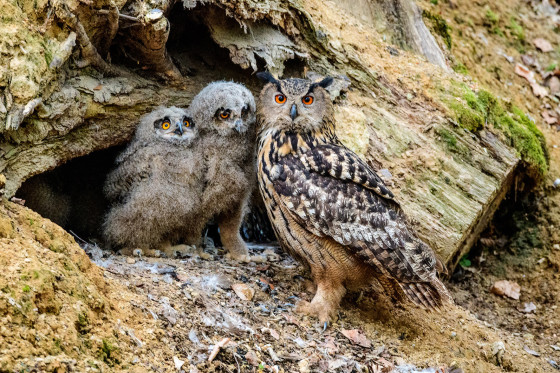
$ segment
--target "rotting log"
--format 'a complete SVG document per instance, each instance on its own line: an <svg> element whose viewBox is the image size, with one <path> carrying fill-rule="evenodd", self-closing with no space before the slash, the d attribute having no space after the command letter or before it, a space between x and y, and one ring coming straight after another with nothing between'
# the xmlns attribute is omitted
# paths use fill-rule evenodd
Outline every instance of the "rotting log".
<svg viewBox="0 0 560 373"><path fill-rule="evenodd" d="M56 167L76 157L126 142L130 138L139 117L157 105L186 106L197 91L211 80L231 79L245 83L257 95L261 84L252 76L256 70L267 69L285 76L333 75L352 84L348 90L342 83L332 93L336 103L336 118L341 139L383 174L420 234L450 267L454 267L460 258L472 245L493 214L520 169L518 154L489 129L472 134L451 121L437 91L446 91L446 82L461 78L447 71L442 52L424 26L415 5L407 0L399 1L398 12L386 12L384 22L395 25L390 44L385 43L371 18L353 15L346 4L313 0L302 2L275 0L264 3L249 0L161 2L163 14L156 29L150 31L153 25L134 21L143 17L152 9L150 3L93 0L87 4L73 1L53 6L40 2L35 8L26 0L19 7L1 0L14 16L0 25L0 67L0 101L0 172L6 177L5 196L10 198L27 178ZM99 29L107 27L115 38L111 44ZM438 67L408 50L415 50L442 67ZM119 56L111 62L107 58L107 49ZM406 47L395 52L394 44ZM387 9L385 2L379 1L378 5Z"/></svg>

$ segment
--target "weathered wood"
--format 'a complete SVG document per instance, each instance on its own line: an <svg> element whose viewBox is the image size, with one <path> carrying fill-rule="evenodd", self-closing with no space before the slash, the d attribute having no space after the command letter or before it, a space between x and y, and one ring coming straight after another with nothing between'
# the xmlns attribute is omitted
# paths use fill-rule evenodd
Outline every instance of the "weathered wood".
<svg viewBox="0 0 560 373"><path fill-rule="evenodd" d="M71 30L46 22L46 31L30 31L30 53L42 53L38 39L45 33L58 36L51 43L52 60L50 64L35 62L26 54L20 54L17 43L2 54L0 64L5 57L23 61L30 73L21 78L21 69L9 67L9 73L15 75L34 90L25 92L0 73L0 119L7 129L0 129L0 172L6 176L5 195L12 196L23 181L31 176L53 168L73 158L128 141L139 116L159 104L185 106L199 89L211 80L232 79L243 82L257 95L260 87L251 73L265 67L278 73L312 76L312 72L339 76L352 82L352 90L346 93L342 84L333 95L337 99L336 114L339 135L345 143L378 169L387 169L391 176L388 181L419 233L452 268L472 245L493 214L517 174L519 159L515 151L505 144L488 129L475 135L451 123L436 92L441 83L455 78L446 71L404 50L394 54L382 40L367 14L363 17L348 14L349 3L329 3L328 7L318 0L299 2L276 0L264 4L247 0L230 1L220 0L199 2L184 0L184 13L172 17L183 22L199 22L208 29L206 35L177 35L174 42L188 40L192 49L185 51L161 48L167 38L165 33L158 40L156 53L139 54L137 59L153 73L171 72L175 78L186 79L175 66L193 67L184 89L174 88L144 73L142 78L123 66L117 66L123 73L109 79L90 69L84 69L73 63L72 54L79 61L79 49L85 41L76 27ZM398 18L406 27L403 43L423 53L442 67L441 52L429 37L413 3L400 0ZM151 32L120 30L118 43L127 43L127 38L137 38L124 48L150 44L141 38L151 38ZM81 20L104 6L101 1L93 0L90 8L78 3L68 6ZM95 24L84 24L85 33L95 29ZM92 45L99 45L94 34L88 34ZM113 72L102 67L110 61L97 62L103 72ZM439 55L433 59L425 48ZM33 20L42 26L44 18ZM174 2L165 2L166 11ZM21 8L16 15L27 15ZM412 47L417 42L429 45ZM122 12L124 4L115 5ZM447 143L451 135L453 146Z"/></svg>

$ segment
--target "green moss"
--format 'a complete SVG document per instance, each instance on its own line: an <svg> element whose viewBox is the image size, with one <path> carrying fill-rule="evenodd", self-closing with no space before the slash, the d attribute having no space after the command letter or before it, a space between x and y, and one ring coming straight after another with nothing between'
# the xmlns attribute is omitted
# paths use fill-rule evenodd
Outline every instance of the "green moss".
<svg viewBox="0 0 560 373"><path fill-rule="evenodd" d="M481 114L474 110L470 107L463 104L464 103L457 102L449 104L455 113L458 123L464 128L472 132L478 131L484 127L484 119Z"/></svg>
<svg viewBox="0 0 560 373"><path fill-rule="evenodd" d="M435 131L440 137L440 138L445 144L447 149L452 152L465 156L469 156L470 152L468 148L458 142L457 138L453 132L445 128L439 128Z"/></svg>
<svg viewBox="0 0 560 373"><path fill-rule="evenodd" d="M497 26L492 29L492 33L493 33L501 37L505 37L505 35L503 31L498 27Z"/></svg>
<svg viewBox="0 0 560 373"><path fill-rule="evenodd" d="M30 286L28 285L24 285L22 289L23 292L30 292L31 290Z"/></svg>
<svg viewBox="0 0 560 373"><path fill-rule="evenodd" d="M509 28L513 36L517 38L520 41L525 41L525 35L524 30L522 26L518 24L514 18L510 18Z"/></svg>
<svg viewBox="0 0 560 373"><path fill-rule="evenodd" d="M506 27L509 29L509 33L508 44L514 47L518 52L522 54L526 53L526 39L524 30L522 26L512 17L509 23Z"/></svg>
<svg viewBox="0 0 560 373"><path fill-rule="evenodd" d="M498 24L500 17L495 13L492 10L488 9L485 14L485 23L491 26L494 26Z"/></svg>
<svg viewBox="0 0 560 373"><path fill-rule="evenodd" d="M118 350L118 348L112 345L112 343L106 339L102 339L102 346L99 352L99 358L107 364L107 365L112 366L119 363L119 362L116 357L116 353Z"/></svg>
<svg viewBox="0 0 560 373"><path fill-rule="evenodd" d="M88 333L90 329L89 324L90 326L89 318L86 312L84 311L83 311L78 314L78 319L75 324L77 330L80 334L84 334Z"/></svg>
<svg viewBox="0 0 560 373"><path fill-rule="evenodd" d="M52 47L51 49L50 44L50 43L48 39L45 39L41 41L41 44L44 50L44 56L47 66L49 66L52 61L53 57Z"/></svg>
<svg viewBox="0 0 560 373"><path fill-rule="evenodd" d="M62 352L62 344L60 339L56 338L55 340L54 338L54 343L56 354Z"/></svg>
<svg viewBox="0 0 560 373"><path fill-rule="evenodd" d="M548 170L548 154L545 141L543 134L539 131L534 122L527 117L520 109L515 106L511 108L511 112L505 112L495 120L495 127L501 130L508 138L511 142L511 144L519 153L522 159L535 168L539 175L544 175Z"/></svg>
<svg viewBox="0 0 560 373"><path fill-rule="evenodd" d="M438 14L434 14L426 10L424 10L422 15L425 19L429 20L432 25L435 32L442 37L445 43L450 50L452 46L451 28L450 27L442 16Z"/></svg>
<svg viewBox="0 0 560 373"><path fill-rule="evenodd" d="M546 71L554 71L556 68L558 64L559 63L556 62L552 63L546 67Z"/></svg>
<svg viewBox="0 0 560 373"><path fill-rule="evenodd" d="M464 75L468 75L469 72L467 68L463 63L460 62L453 65L453 70L458 73Z"/></svg>
<svg viewBox="0 0 560 373"><path fill-rule="evenodd" d="M445 97L444 101L452 111L453 115L460 126L472 132L478 131L488 125L501 131L510 143L517 151L521 159L528 165L529 169L536 172L536 177L543 176L548 170L548 154L544 137L533 121L521 110L514 106L504 104L488 91L482 90L476 93L463 83L452 85L451 97ZM457 151L452 148L456 146L448 136L440 131L438 133L450 150Z"/></svg>

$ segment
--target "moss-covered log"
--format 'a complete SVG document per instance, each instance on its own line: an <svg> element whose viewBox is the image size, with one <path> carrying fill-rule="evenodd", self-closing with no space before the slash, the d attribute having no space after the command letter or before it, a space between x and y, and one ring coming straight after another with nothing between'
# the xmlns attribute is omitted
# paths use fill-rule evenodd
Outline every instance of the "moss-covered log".
<svg viewBox="0 0 560 373"><path fill-rule="evenodd" d="M185 106L199 89L211 80L232 79L243 82L256 94L261 86L252 73L265 69L284 76L334 75L339 83L333 91L339 135L345 143L382 172L421 234L450 266L454 266L488 221L519 171L541 167L517 145L520 137L538 138L531 125L516 113L502 112L501 120L494 121L486 107L473 107L474 103L453 87L468 79L448 71L442 53L422 22L419 11L411 1L368 3L385 11L380 22L372 17L373 12L349 12L349 4L336 2L275 0L264 3L250 0L174 1L123 2L104 0L57 2L0 0L3 10L0 26L0 120L0 172L6 176L5 196L12 197L25 179L56 167L73 158L125 142L129 139L140 116L159 104ZM473 111L476 128L470 126L471 117L461 117L461 104Z"/></svg>

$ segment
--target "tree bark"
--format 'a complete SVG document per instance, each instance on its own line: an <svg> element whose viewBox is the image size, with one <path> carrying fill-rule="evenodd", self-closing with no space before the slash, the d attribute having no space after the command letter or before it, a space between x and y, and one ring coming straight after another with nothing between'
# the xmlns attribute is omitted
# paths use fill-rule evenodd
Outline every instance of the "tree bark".
<svg viewBox="0 0 560 373"><path fill-rule="evenodd" d="M473 135L453 125L437 99L402 84L384 68L391 65L383 59L392 58L375 32L374 16L391 26L393 43L422 54L439 67L431 65L405 51L399 60L424 66L444 81L450 79L443 54L426 28L413 1L368 1L332 3L274 0L264 3L242 0L161 2L162 16L152 23L146 17L152 10L145 2L135 1L128 4L102 0L45 4L33 9L31 0L23 0L21 8L2 0L14 15L12 21L0 24L0 31L15 29L16 35L10 44L1 43L0 65L8 67L0 72L0 154L0 173L6 177L5 196L12 197L25 179L56 167L74 158L129 141L140 116L158 105L187 106L199 89L212 80L233 79L243 82L257 95L260 87L252 73L265 68L281 75L329 74L337 77L337 89L333 90L339 134L346 144L383 173L420 234L452 268L473 243L496 209L518 172L519 159L514 151L488 130ZM467 152L463 155L452 152L442 140L441 129L448 130ZM108 61L109 50L122 52L118 64ZM25 26L24 18L33 25L30 32ZM376 7L384 8L384 13L374 14ZM195 23L201 28L190 28Z"/></svg>

